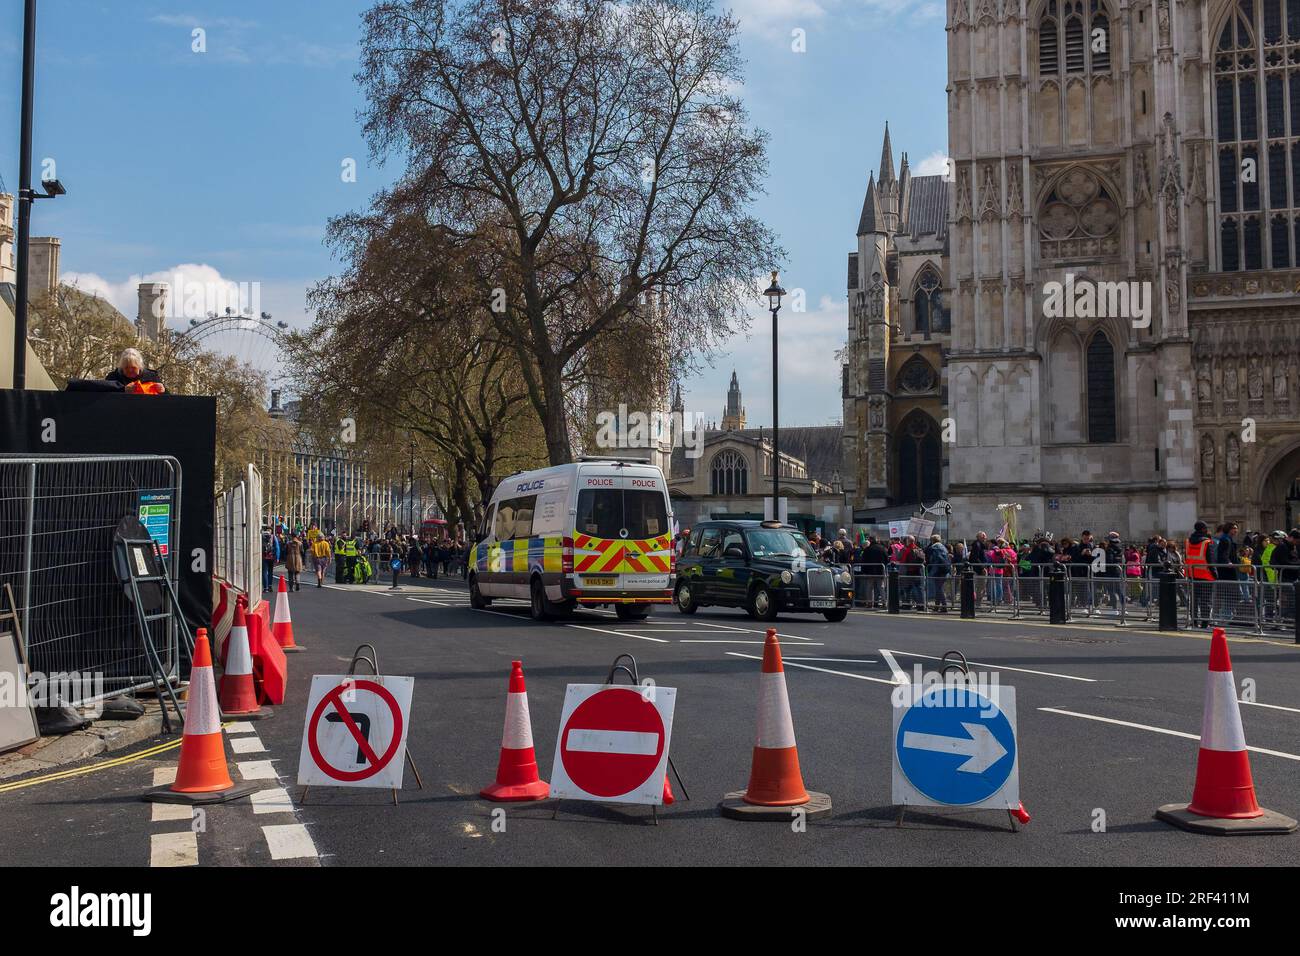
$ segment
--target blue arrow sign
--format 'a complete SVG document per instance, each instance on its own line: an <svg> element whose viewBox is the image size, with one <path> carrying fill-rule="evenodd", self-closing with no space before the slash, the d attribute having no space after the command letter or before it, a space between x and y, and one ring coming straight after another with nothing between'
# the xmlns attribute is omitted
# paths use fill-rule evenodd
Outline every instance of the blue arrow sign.
<svg viewBox="0 0 1300 956"><path fill-rule="evenodd" d="M1005 713L986 697L968 688L954 689L936 685L925 692L904 712L898 723L894 743L897 762L908 782L920 793L939 804L955 806L968 806L986 800L1001 789L1014 769L1016 761L1016 743L1014 730Z"/></svg>

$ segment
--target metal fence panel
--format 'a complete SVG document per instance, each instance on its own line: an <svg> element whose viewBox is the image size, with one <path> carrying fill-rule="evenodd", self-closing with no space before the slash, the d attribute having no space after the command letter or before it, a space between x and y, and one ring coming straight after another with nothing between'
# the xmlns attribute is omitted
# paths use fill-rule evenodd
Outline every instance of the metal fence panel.
<svg viewBox="0 0 1300 956"><path fill-rule="evenodd" d="M0 456L0 584L10 583L19 605L29 669L49 676L75 673L102 680L99 692L82 694L66 703L83 704L127 690L151 685L151 664L140 640L134 610L113 568L113 534L122 517L140 514L141 493L171 491L169 542L178 541L181 476L178 460L163 456L5 456ZM178 644L174 621L170 617L149 623L151 635L169 679L179 674ZM163 562L174 582L177 575L178 553L171 547Z"/></svg>

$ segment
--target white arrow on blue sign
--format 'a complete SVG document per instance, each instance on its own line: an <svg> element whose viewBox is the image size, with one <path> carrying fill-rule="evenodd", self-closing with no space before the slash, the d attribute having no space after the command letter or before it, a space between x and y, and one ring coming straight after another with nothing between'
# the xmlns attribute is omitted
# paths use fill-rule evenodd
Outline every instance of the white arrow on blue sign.
<svg viewBox="0 0 1300 956"><path fill-rule="evenodd" d="M957 806L971 808L1018 808L1020 801L1018 790L1018 752L1015 727L1015 689L998 685L989 696L964 686L936 685L926 688L909 688L900 706L895 706L893 731L894 749L893 797L895 805Z"/></svg>

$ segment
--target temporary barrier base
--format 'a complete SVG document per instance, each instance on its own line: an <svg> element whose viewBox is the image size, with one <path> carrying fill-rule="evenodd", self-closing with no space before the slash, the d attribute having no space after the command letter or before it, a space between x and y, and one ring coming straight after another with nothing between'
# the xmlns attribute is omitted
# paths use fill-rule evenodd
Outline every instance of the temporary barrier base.
<svg viewBox="0 0 1300 956"><path fill-rule="evenodd" d="M234 713L222 711L220 716L221 722L234 721L256 721L269 718L274 715L274 708L269 706L263 705L256 712L240 713Z"/></svg>
<svg viewBox="0 0 1300 956"><path fill-rule="evenodd" d="M743 798L747 791L736 791L726 794L719 804L719 811L725 817L741 820L758 821L780 820L788 823L792 818L793 811L801 811L808 820L830 815L832 811L832 800L828 794L808 790L809 802L790 806L769 806L746 803Z"/></svg>
<svg viewBox="0 0 1300 956"><path fill-rule="evenodd" d="M1265 810L1262 816L1248 819L1228 819L1206 817L1187 811L1188 804L1169 804L1160 807L1155 814L1155 818L1187 831L1221 836L1283 834L1294 832L1298 828L1296 820L1274 811Z"/></svg>
<svg viewBox="0 0 1300 956"><path fill-rule="evenodd" d="M261 789L256 783L241 783L221 791L198 793L180 793L164 787L151 790L142 795L142 800L149 802L176 804L203 805L229 802L248 795Z"/></svg>
<svg viewBox="0 0 1300 956"><path fill-rule="evenodd" d="M482 798L498 802L521 802L542 800L549 798L549 785L544 781L537 781L532 783L516 785L504 785L495 783L481 790L479 794Z"/></svg>
<svg viewBox="0 0 1300 956"><path fill-rule="evenodd" d="M301 645L295 644L293 647L287 647L281 646L282 652L286 654L298 653L306 649Z"/></svg>

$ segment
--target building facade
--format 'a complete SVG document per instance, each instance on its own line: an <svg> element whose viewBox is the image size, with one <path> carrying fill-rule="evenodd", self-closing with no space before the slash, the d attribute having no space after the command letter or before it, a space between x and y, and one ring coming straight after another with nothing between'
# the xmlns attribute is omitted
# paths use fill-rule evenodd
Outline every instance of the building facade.
<svg viewBox="0 0 1300 956"><path fill-rule="evenodd" d="M1074 532L1087 525L1139 537L1157 531L1183 535L1197 517L1268 529L1297 521L1300 436L1300 0L1117 3L1106 0L950 0L948 8L949 143L952 175L947 198L948 244L940 268L952 326L941 352L942 494L952 503L954 534L998 526L997 504L1015 500L1023 507L1022 527ZM899 312L875 306L872 287L855 290L850 279L850 323L855 321L855 291L867 321L868 387L863 390L848 369L849 399L866 398L866 428L846 429L846 446L869 481L855 496L856 507L896 503L908 492L887 483L899 470L889 456L908 433L892 410L900 388L873 342L903 338L907 312L898 281ZM886 411L873 432L872 401Z"/></svg>

